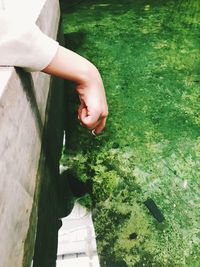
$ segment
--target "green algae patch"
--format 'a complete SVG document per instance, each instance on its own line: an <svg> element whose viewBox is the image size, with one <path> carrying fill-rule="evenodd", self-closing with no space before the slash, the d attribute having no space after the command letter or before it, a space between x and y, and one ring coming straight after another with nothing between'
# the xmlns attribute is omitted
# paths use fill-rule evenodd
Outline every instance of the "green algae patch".
<svg viewBox="0 0 200 267"><path fill-rule="evenodd" d="M199 54L200 6L199 1L123 1L104 1L82 1L77 5L63 4L63 17L66 45L95 63L102 74L107 94L109 109L109 116L105 132L100 136L95 138L86 130L81 128L76 119L76 110L78 103L76 96L70 90L69 97L69 123L66 130L66 145L61 162L75 172L77 179L89 185L87 194L78 200L92 210L97 237L98 249L102 267L111 267L114 262L125 262L127 266L198 266L200 261L199 254L199 223L200 219L199 206L200 141L200 115L199 111L200 89L200 65ZM155 219L144 204L148 198L152 198L166 219L161 224Z"/></svg>

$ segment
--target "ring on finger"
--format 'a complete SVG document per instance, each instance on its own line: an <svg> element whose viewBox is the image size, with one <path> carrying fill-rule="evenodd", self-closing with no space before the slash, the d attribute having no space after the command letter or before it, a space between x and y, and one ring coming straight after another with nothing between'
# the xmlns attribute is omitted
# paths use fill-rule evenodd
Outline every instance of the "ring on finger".
<svg viewBox="0 0 200 267"><path fill-rule="evenodd" d="M95 129L94 129L91 131L92 135L97 136L95 132Z"/></svg>

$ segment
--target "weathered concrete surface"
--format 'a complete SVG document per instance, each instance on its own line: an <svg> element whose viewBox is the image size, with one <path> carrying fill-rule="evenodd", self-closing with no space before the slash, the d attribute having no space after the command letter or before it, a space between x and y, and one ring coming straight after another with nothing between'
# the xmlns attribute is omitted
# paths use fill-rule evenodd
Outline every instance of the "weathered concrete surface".
<svg viewBox="0 0 200 267"><path fill-rule="evenodd" d="M45 123L45 114L47 103L54 104L49 99L47 102L50 85L50 77L42 73L29 74L20 69L8 68L0 68L0 230L1 234L0 251L0 267L13 267L30 266L34 248L37 219L37 214L38 198L41 184L40 180L44 177L44 173L51 173L48 171L44 172L46 165L44 150L41 156L41 151L43 131ZM44 32L56 39L60 15L58 1L56 0L42 0L40 1L29 1L35 11L34 16L38 15L37 23ZM62 90L57 89L57 95L62 94ZM58 118L53 127L60 123ZM52 106L48 105L48 110L51 110ZM57 134L57 138L61 139L61 135ZM23 3L21 0L18 4ZM58 152L60 149L60 141L59 146ZM40 166L38 170L39 162Z"/></svg>
<svg viewBox="0 0 200 267"><path fill-rule="evenodd" d="M64 109L65 95L66 91L63 89L58 95L58 91L62 87L61 80L53 78L51 93L49 100L48 116L43 135L43 139L42 150L38 175L39 175L40 185L40 192L38 214L38 224L33 267L54 267L56 262L57 242L58 227L59 223L58 218L59 216L58 211L59 199L58 201L59 171L59 160L61 155L62 143L65 115Z"/></svg>

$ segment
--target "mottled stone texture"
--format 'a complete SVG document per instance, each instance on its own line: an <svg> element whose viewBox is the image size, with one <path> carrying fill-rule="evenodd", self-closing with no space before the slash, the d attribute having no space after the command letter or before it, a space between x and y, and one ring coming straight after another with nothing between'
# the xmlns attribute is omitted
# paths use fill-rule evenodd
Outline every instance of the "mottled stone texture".
<svg viewBox="0 0 200 267"><path fill-rule="evenodd" d="M54 185L58 171L58 162L62 145L62 131L63 93L62 81L55 80L51 82L48 75L41 73L28 74L19 68L0 68L0 217L0 230L1 234L0 251L0 267L13 267L30 266L34 251L37 224L38 212L43 211L45 215L45 220L51 219L45 226L46 230L55 217ZM57 0L43 0L32 3L35 11L34 5L40 5L41 10L37 23L41 29L51 37L56 38L58 30L59 19L60 15L59 10L59 5ZM44 201L42 209L38 209L38 205L41 189L47 201ZM48 207L52 202L51 211L53 215L49 215ZM42 254L46 255L44 249Z"/></svg>

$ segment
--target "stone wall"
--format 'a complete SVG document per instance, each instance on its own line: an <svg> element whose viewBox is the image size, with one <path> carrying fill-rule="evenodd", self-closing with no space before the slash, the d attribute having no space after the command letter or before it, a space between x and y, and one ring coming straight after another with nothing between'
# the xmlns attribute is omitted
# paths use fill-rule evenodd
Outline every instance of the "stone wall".
<svg viewBox="0 0 200 267"><path fill-rule="evenodd" d="M47 74L36 72L31 74L26 72L19 68L8 67L6 68L1 67L0 70L0 231L1 235L0 250L0 267L30 267L34 251L38 218L38 203L40 203L40 193L43 188L47 188L47 198L54 199L51 195L54 183L58 174L58 163L62 146L63 118L63 108L64 92L62 82L58 78L53 81ZM38 14L37 18L37 23L43 32L56 39L58 31L60 13L59 8L59 4L57 0L42 0L38 1L28 1L33 5L33 9L38 11L32 15ZM43 207L47 213L48 205ZM51 211L55 213L56 207Z"/></svg>

